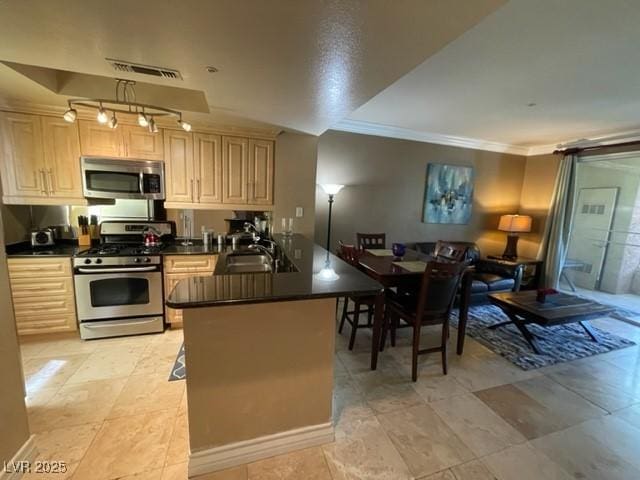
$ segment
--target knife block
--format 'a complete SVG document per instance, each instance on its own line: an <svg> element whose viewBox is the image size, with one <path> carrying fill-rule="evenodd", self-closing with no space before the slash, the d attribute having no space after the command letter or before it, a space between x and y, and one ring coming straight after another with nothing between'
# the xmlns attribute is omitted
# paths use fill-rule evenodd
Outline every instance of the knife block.
<svg viewBox="0 0 640 480"><path fill-rule="evenodd" d="M91 235L89 234L79 234L78 237L78 245L81 246L90 246L91 244Z"/></svg>

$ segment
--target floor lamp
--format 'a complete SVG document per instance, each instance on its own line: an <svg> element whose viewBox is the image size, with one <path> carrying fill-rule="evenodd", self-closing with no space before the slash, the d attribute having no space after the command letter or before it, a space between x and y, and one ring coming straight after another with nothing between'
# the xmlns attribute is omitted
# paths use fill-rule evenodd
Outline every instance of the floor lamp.
<svg viewBox="0 0 640 480"><path fill-rule="evenodd" d="M330 251L331 239L331 229L332 211L332 207L334 200L334 196L345 186L340 184L320 184L321 187L328 196L329 208L328 213L328 217L327 238L326 247L327 251Z"/></svg>

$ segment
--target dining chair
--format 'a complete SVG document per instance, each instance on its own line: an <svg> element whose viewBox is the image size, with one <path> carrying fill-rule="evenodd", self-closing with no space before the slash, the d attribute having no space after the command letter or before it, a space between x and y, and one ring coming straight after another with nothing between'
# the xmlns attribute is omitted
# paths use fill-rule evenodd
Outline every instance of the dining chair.
<svg viewBox="0 0 640 480"><path fill-rule="evenodd" d="M356 334L359 327L364 327L371 328L373 323L373 315L376 296L366 296L350 297L348 296L344 298L344 302L342 314L338 332L342 333L345 322L349 323L351 327L351 332L348 349L352 350L355 344ZM340 241L339 243L338 256L343 260L358 269L359 261L359 257L363 252L353 245L347 245ZM367 323L362 325L359 322L360 313L367 313ZM349 312L348 307L350 299L354 304L354 310ZM361 311L362 305L366 306L366 310Z"/></svg>
<svg viewBox="0 0 640 480"><path fill-rule="evenodd" d="M464 261L470 244L467 242L451 242L440 240L438 240L435 246L433 254L438 259L442 259L450 261L459 262Z"/></svg>
<svg viewBox="0 0 640 480"><path fill-rule="evenodd" d="M386 249L386 233L356 233L357 245L360 250L373 249Z"/></svg>
<svg viewBox="0 0 640 480"><path fill-rule="evenodd" d="M412 351L412 381L417 381L417 364L419 355L441 351L443 374L447 375L447 345L449 337L449 320L455 297L463 272L466 267L466 263L458 263L430 261L426 266L422 279L418 296L388 293L385 308L381 346L381 350L384 346L387 331L392 328L392 340L395 336L393 332L401 319L413 328ZM421 329L422 325L442 325L441 346L430 348L420 349Z"/></svg>

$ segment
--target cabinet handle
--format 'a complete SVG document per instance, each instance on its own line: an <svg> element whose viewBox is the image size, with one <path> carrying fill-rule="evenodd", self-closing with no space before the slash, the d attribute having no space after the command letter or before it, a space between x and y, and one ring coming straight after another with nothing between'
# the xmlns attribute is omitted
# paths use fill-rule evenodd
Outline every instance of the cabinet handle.
<svg viewBox="0 0 640 480"><path fill-rule="evenodd" d="M39 170L40 175L41 189L41 193L48 195L47 189L46 186L46 180L44 168Z"/></svg>
<svg viewBox="0 0 640 480"><path fill-rule="evenodd" d="M197 197L198 201L200 201L201 193L200 179L198 179L196 180L197 192Z"/></svg>
<svg viewBox="0 0 640 480"><path fill-rule="evenodd" d="M53 182L52 169L48 169L47 174L48 172L48 186L49 192L50 194L54 193L54 186L53 188L54 183Z"/></svg>
<svg viewBox="0 0 640 480"><path fill-rule="evenodd" d="M192 179L190 180L191 188L191 196L192 204L194 201L194 180Z"/></svg>

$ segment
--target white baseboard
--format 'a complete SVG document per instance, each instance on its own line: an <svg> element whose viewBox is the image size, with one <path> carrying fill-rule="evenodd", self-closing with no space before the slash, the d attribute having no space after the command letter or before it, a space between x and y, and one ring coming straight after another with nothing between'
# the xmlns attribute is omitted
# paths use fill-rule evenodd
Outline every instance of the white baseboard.
<svg viewBox="0 0 640 480"><path fill-rule="evenodd" d="M35 436L31 435L28 439L16 453L12 459L6 465L7 468L0 468L0 480L18 480L22 478L24 472L20 470L21 462L27 462L26 464L33 466L37 454L37 450L35 444Z"/></svg>
<svg viewBox="0 0 640 480"><path fill-rule="evenodd" d="M332 423L328 423L310 426L269 435L245 441L238 442L191 453L189 458L188 473L189 478L200 475L225 469L301 449L328 443L334 441L334 429Z"/></svg>

